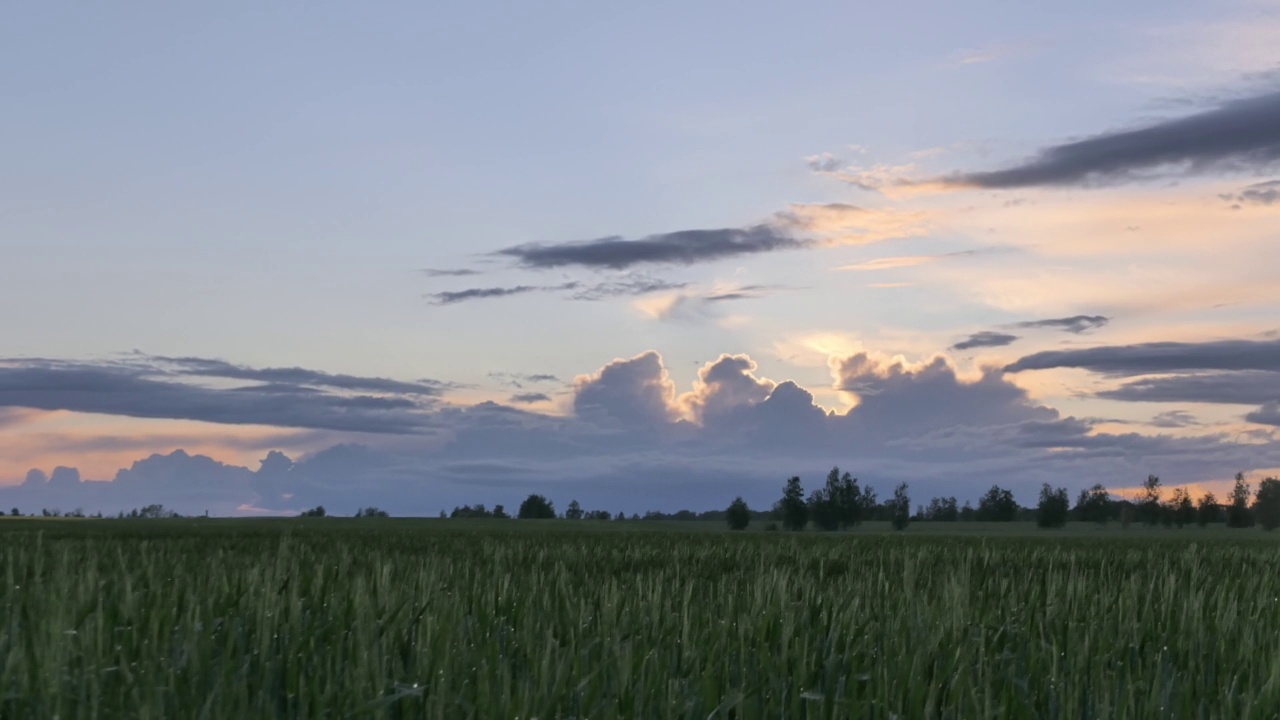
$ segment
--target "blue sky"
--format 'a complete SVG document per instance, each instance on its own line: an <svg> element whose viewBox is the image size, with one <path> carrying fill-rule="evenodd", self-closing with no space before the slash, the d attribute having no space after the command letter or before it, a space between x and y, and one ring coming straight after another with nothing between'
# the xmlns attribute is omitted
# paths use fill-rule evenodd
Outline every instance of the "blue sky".
<svg viewBox="0 0 1280 720"><path fill-rule="evenodd" d="M328 447L356 444L368 454L349 480L428 511L455 498L520 497L554 475L599 503L718 506L740 492L766 503L783 476L842 464L876 482L914 481L923 493L976 497L995 480L1030 502L1040 483L1134 485L1150 471L1208 488L1242 468L1262 474L1280 465L1271 408L1275 354L1245 368L1206 367L1191 359L1226 342L1274 342L1275 187L1276 138L1266 130L1280 67L1280 6L1273 2L864 4L574 3L361 6L312 2L90 7L50 2L5 9L0 17L0 88L9 101L0 121L0 373L0 482L23 483L29 468L77 467L84 480L107 481L136 460L181 449L254 471L268 450L283 450L319 478ZM790 380L829 418L825 444L798 437L749 462L718 419L700 415L699 397L721 391L739 413L757 410ZM954 449L927 418L979 416L999 401L1021 409L990 414L1002 429L1049 418L1082 424L1038 455L993 443L982 462ZM991 372L1041 352L1142 346L1178 342L1184 361L1122 375L1068 356L1033 371ZM126 504L151 493L181 505L189 486L152 490L140 483L65 490L32 483L8 492L40 502ZM300 368L329 375L431 382L431 394L293 374L289 393L265 377L171 361L195 358L251 369ZM270 501L249 485L219 498L219 511L281 510L348 491L318 481ZM480 422L487 401L570 440L550 456L505 423ZM608 413L591 404L607 366L654 375L606 394ZM733 380L710 387L697 378L723 354L750 356ZM628 476L684 476L690 481L629 497ZM1183 386L1155 398L1121 386L1172 377ZM1225 150L1239 117L1257 117L1262 131ZM914 443L933 443L938 465L916 467ZM990 172L1011 168L1049 180L1006 182ZM272 392L274 415L237 399ZM873 420L900 433L881 437L861 426ZM334 411L351 421L306 421ZM121 400L100 403L108 381ZM1090 147L1121 164L1100 166Z"/></svg>

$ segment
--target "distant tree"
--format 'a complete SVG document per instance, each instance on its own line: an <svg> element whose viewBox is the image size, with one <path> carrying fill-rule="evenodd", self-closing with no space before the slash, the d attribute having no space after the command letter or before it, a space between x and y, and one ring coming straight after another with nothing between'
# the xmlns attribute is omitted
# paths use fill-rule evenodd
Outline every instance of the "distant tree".
<svg viewBox="0 0 1280 720"><path fill-rule="evenodd" d="M10 514L15 517L20 517L21 515L19 508L16 507L12 508L12 509Z"/></svg>
<svg viewBox="0 0 1280 720"><path fill-rule="evenodd" d="M1074 512L1078 520L1105 524L1112 517L1112 503L1108 492L1102 484L1095 484L1090 488L1081 490L1078 496Z"/></svg>
<svg viewBox="0 0 1280 720"><path fill-rule="evenodd" d="M838 468L832 468L823 487L815 490L810 495L808 501L808 516L818 530L833 531L839 529L841 516L840 501L839 472Z"/></svg>
<svg viewBox="0 0 1280 720"><path fill-rule="evenodd" d="M299 516L309 518L322 517L326 517L326 509L321 505L301 512ZM144 508L142 515L144 517L148 517L146 511L150 506L148 508Z"/></svg>
<svg viewBox="0 0 1280 720"><path fill-rule="evenodd" d="M556 515L553 504L542 495L534 494L530 494L522 503L518 511L517 517L520 519L554 519Z"/></svg>
<svg viewBox="0 0 1280 720"><path fill-rule="evenodd" d="M1270 477L1261 481L1254 500L1253 512L1258 524L1267 532L1280 526L1280 479Z"/></svg>
<svg viewBox="0 0 1280 720"><path fill-rule="evenodd" d="M1196 521L1199 526L1203 527L1211 523L1217 523L1222 521L1222 509L1215 496L1212 492L1206 492L1197 503L1196 510Z"/></svg>
<svg viewBox="0 0 1280 720"><path fill-rule="evenodd" d="M890 502L892 513L891 519L894 529L900 531L906 528L910 521L910 509L911 505L910 498L908 494L908 486L905 482L899 484L895 489L893 498Z"/></svg>
<svg viewBox="0 0 1280 720"><path fill-rule="evenodd" d="M1047 483L1043 483L1040 493L1036 516L1038 526L1044 528L1058 528L1064 526L1068 518L1070 507L1068 492L1066 487L1054 489Z"/></svg>
<svg viewBox="0 0 1280 720"><path fill-rule="evenodd" d="M1174 490L1171 498L1163 513L1177 527L1181 528L1196 521L1196 508L1189 492L1186 488L1179 487Z"/></svg>
<svg viewBox="0 0 1280 720"><path fill-rule="evenodd" d="M583 518L584 513L579 502L575 499L570 502L564 514L564 519L575 520L579 520Z"/></svg>
<svg viewBox="0 0 1280 720"><path fill-rule="evenodd" d="M1019 509L1011 491L1001 488L997 485L993 485L980 499L976 515L977 520L986 521L1011 522L1015 520Z"/></svg>
<svg viewBox="0 0 1280 720"><path fill-rule="evenodd" d="M1229 503L1227 509L1227 527L1238 528L1250 527L1255 523L1249 508L1249 502L1251 494L1251 489L1242 472L1235 475L1235 484L1229 498Z"/></svg>
<svg viewBox="0 0 1280 720"><path fill-rule="evenodd" d="M641 519L638 513L633 512L629 519L631 521L637 521Z"/></svg>
<svg viewBox="0 0 1280 720"><path fill-rule="evenodd" d="M357 518L384 518L389 517L389 513L378 508L371 506L358 509L354 517Z"/></svg>
<svg viewBox="0 0 1280 720"><path fill-rule="evenodd" d="M782 499L778 502L777 509L782 521L784 529L792 531L803 530L808 522L808 507L805 501L803 488L799 476L793 476L787 480Z"/></svg>
<svg viewBox="0 0 1280 720"><path fill-rule="evenodd" d="M751 512L746 502L739 496L729 505L726 513L728 526L732 530L743 530L747 528L751 519Z"/></svg>
<svg viewBox="0 0 1280 720"><path fill-rule="evenodd" d="M494 506L491 514L494 519L509 519L510 516L506 513L504 506L501 503Z"/></svg>
<svg viewBox="0 0 1280 720"><path fill-rule="evenodd" d="M963 507L960 511L959 518L962 521L972 521L976 519L976 511L969 500L966 501Z"/></svg>
<svg viewBox="0 0 1280 720"><path fill-rule="evenodd" d="M1151 525L1157 524L1160 520L1161 514L1161 498L1162 492L1160 478L1155 475L1149 475L1143 484L1143 488L1138 500L1137 511L1139 519L1146 524Z"/></svg>
<svg viewBox="0 0 1280 720"><path fill-rule="evenodd" d="M625 513L620 511L613 517L614 521L621 522L627 520Z"/></svg>
<svg viewBox="0 0 1280 720"><path fill-rule="evenodd" d="M959 520L960 512L956 497L947 497L943 498L935 497L921 513L922 518L930 521L951 522Z"/></svg>

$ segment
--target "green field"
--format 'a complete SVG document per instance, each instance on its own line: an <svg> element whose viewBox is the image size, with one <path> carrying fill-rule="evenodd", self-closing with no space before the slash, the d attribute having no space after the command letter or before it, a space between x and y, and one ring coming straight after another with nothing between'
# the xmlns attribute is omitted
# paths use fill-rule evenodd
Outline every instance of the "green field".
<svg viewBox="0 0 1280 720"><path fill-rule="evenodd" d="M727 533L714 524L593 523L556 521L290 520L55 521L11 519L1 523L0 718L312 718L316 717L457 718L1273 718L1280 710L1280 539L1256 530L1072 527L1042 532L1028 525L919 524L898 535L873 526L842 534Z"/></svg>

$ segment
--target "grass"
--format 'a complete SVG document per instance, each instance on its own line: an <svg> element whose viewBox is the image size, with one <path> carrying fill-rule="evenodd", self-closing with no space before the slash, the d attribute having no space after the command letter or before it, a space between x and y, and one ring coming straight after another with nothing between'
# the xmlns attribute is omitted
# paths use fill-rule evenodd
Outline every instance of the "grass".
<svg viewBox="0 0 1280 720"><path fill-rule="evenodd" d="M1071 528L914 526L902 535L869 528L841 535L722 532L631 523L322 520L6 522L0 530L0 718L311 718L315 717L444 718L1047 718L1274 717L1280 702L1280 579L1274 570L1279 541L1260 531Z"/></svg>

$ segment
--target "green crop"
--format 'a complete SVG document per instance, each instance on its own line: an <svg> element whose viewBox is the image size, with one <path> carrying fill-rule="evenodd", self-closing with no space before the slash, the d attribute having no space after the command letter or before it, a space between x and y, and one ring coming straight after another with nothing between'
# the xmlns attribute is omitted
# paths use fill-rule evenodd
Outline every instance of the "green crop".
<svg viewBox="0 0 1280 720"><path fill-rule="evenodd" d="M14 523L0 531L0 718L591 718L1265 718L1280 712L1280 582L1275 544L1258 540L1115 538L966 537L938 535L629 532L530 531L444 523L367 522L265 523L136 522Z"/></svg>

